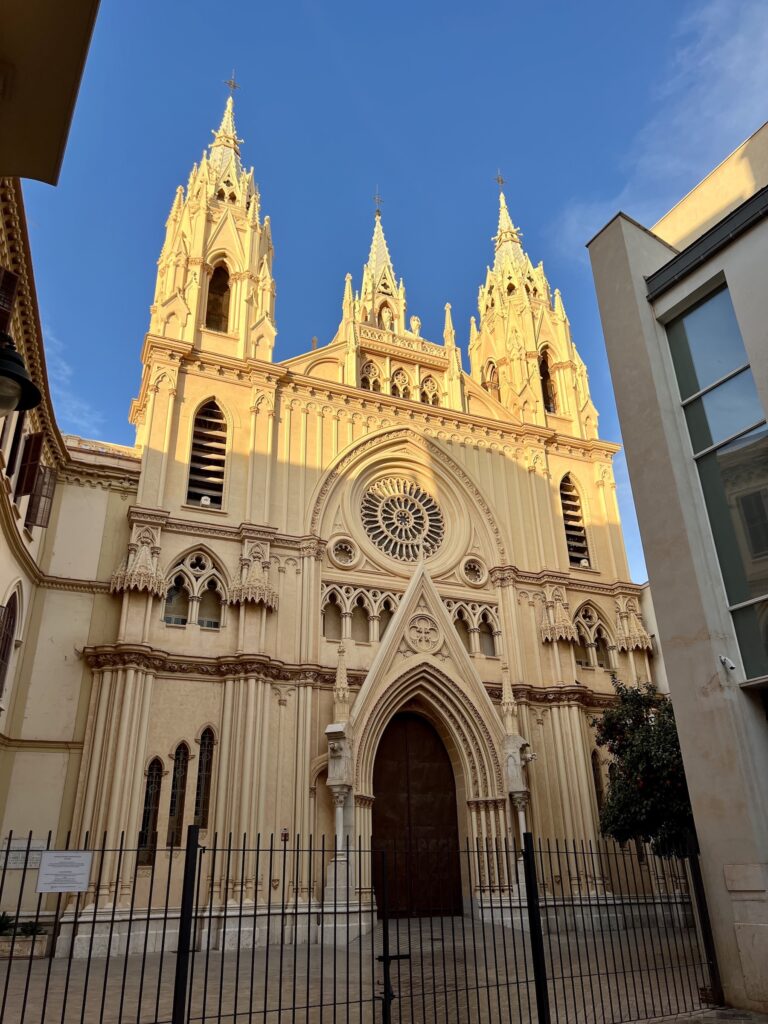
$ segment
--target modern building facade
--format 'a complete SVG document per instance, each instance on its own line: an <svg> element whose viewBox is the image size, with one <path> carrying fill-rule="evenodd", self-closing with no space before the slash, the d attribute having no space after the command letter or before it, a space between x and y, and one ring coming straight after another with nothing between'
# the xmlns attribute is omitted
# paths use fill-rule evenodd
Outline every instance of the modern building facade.
<svg viewBox="0 0 768 1024"><path fill-rule="evenodd" d="M463 372L448 304L442 344L422 338L419 316L407 316L405 285L395 275L379 212L359 288L343 282L340 327L328 344L279 363L273 360L276 333L272 230L252 174L243 167L231 98L214 141L173 200L160 257L138 391L129 415L137 433L133 448L60 436L46 400L30 422L16 417L4 428L0 585L4 622L0 819L4 831L140 835L138 876L195 821L208 835L281 834L406 841L414 818L403 810L419 799L418 824L458 843L515 837L527 823L543 836L594 837L597 832L597 758L589 719L612 698L611 676L640 683L651 678L652 641L642 622L642 589L629 581L611 465L617 446L600 439L586 371L573 343L562 299L524 251L502 194L491 267L485 268L469 339L470 373ZM16 331L28 362L45 388L39 327L32 321ZM292 900L322 894L322 876L287 879ZM408 794L381 765L404 751ZM126 901L132 864L126 864L120 893L106 871L104 894ZM246 877L248 899L265 900L269 879ZM18 190L6 190L3 203L22 221ZM30 272L20 294L24 310L34 306ZM370 898L370 879L359 878L362 899Z"/></svg>
<svg viewBox="0 0 768 1024"><path fill-rule="evenodd" d="M764 268L768 244L768 128L766 124L649 230L620 213L588 243L669 683L675 708L726 995L736 1005L768 1010L768 601L768 343L768 306Z"/></svg>

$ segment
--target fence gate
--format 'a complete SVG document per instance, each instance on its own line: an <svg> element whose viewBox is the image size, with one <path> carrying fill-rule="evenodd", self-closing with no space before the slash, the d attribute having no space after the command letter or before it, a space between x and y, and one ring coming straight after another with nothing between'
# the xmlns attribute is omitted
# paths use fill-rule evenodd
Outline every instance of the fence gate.
<svg viewBox="0 0 768 1024"><path fill-rule="evenodd" d="M127 846L124 838L54 852L49 838L6 836L0 855L0 1018L9 1024L78 1022L275 1024L286 1021L306 1023L503 1024L620 1023L693 1011L720 996L697 857L662 861L643 848L535 841L527 834L523 849L504 843L457 847L433 842L407 847L350 845L338 851L323 840L229 838L201 844L197 827L191 826L184 847ZM458 857L461 893L441 882L447 856Z"/></svg>

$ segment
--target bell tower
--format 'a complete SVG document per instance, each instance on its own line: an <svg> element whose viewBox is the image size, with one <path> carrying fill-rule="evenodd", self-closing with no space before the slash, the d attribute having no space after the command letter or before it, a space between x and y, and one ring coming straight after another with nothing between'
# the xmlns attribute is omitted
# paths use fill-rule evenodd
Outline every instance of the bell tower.
<svg viewBox="0 0 768 1024"><path fill-rule="evenodd" d="M276 332L274 321L275 287L272 271L273 249L269 218L260 219L260 195L254 180L254 171L243 167L234 117L234 100L230 95L219 127L199 163L193 166L186 189L178 187L166 225L166 235L159 259L154 301L151 307L150 335L188 344L189 348L244 359L271 360Z"/></svg>
<svg viewBox="0 0 768 1024"><path fill-rule="evenodd" d="M494 240L494 262L478 292L479 327L475 317L471 319L469 349L472 378L506 408L525 422L546 426L578 437L593 438L597 436L597 414L590 395L586 369L572 341L569 324L559 289L552 295L542 262L535 267L523 248L519 229L512 223L504 193L500 191L498 228Z"/></svg>

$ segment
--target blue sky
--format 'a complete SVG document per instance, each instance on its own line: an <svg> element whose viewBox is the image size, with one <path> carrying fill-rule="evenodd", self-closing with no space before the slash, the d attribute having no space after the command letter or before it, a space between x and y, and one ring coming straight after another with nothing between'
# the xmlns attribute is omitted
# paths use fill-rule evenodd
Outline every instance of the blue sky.
<svg viewBox="0 0 768 1024"><path fill-rule="evenodd" d="M424 335L440 341L444 302L451 301L458 340L464 349L480 283L491 254L497 215L496 168L502 169L509 206L533 261L543 260L552 286L561 288L578 349L587 365L603 438L621 441L584 242L619 208L650 224L768 117L768 8L754 0L662 3L544 2L526 7L494 2L295 3L238 5L102 0L58 188L27 182L25 194L53 397L63 431L132 444L126 412L140 380L140 353L167 214L173 197L219 123L227 93L222 81L237 70L236 116L246 164L254 166L276 245L278 360L308 349L312 335L327 343L338 324L344 276L350 270L357 286L370 241L375 187L384 196L384 225L396 272L405 279L410 312L422 317ZM642 582L646 575L623 456L615 463L632 578Z"/></svg>

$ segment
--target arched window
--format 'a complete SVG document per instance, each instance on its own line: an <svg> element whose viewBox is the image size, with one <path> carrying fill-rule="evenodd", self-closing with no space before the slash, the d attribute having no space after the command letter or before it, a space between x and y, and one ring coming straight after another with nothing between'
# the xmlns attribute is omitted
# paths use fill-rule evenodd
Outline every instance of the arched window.
<svg viewBox="0 0 768 1024"><path fill-rule="evenodd" d="M590 667L590 662L589 653L586 644L588 642L581 630L577 627L578 640L574 646L574 654L577 665L583 667Z"/></svg>
<svg viewBox="0 0 768 1024"><path fill-rule="evenodd" d="M157 826L163 771L163 765L159 758L153 758L147 770L141 829L139 836L137 863L141 865L152 865L154 861L157 839Z"/></svg>
<svg viewBox="0 0 768 1024"><path fill-rule="evenodd" d="M164 616L164 622L175 625L187 625L189 613L189 597L183 576L179 575L175 579L166 596Z"/></svg>
<svg viewBox="0 0 768 1024"><path fill-rule="evenodd" d="M339 604L337 594L331 593L323 611L323 636L330 640L341 640L342 636L342 625L341 610Z"/></svg>
<svg viewBox="0 0 768 1024"><path fill-rule="evenodd" d="M13 593L4 608L0 609L0 698L4 691L10 662L13 652L17 625L18 611L17 594Z"/></svg>
<svg viewBox="0 0 768 1024"><path fill-rule="evenodd" d="M189 749L186 744L182 742L177 746L174 756L168 824L167 845L177 847L181 845L183 834L184 808L189 759Z"/></svg>
<svg viewBox="0 0 768 1024"><path fill-rule="evenodd" d="M222 505L226 462L227 428L224 414L215 400L210 400L198 410L194 423L190 460L187 503L220 509Z"/></svg>
<svg viewBox="0 0 768 1024"><path fill-rule="evenodd" d="M541 355L539 359L539 370L544 406L546 412L552 414L556 413L556 398L554 382L551 377L549 357L545 350Z"/></svg>
<svg viewBox="0 0 768 1024"><path fill-rule="evenodd" d="M217 193L217 199L221 201L225 201L226 197L224 189L219 189Z"/></svg>
<svg viewBox="0 0 768 1024"><path fill-rule="evenodd" d="M394 613L393 602L388 598L382 602L379 614L379 640L382 640L393 617Z"/></svg>
<svg viewBox="0 0 768 1024"><path fill-rule="evenodd" d="M375 392L381 392L381 385L379 369L373 362L369 361L363 365L361 372L361 388Z"/></svg>
<svg viewBox="0 0 768 1024"><path fill-rule="evenodd" d="M591 764L596 800L599 814L602 812L604 801L604 790L602 772L598 752L594 749L591 755Z"/></svg>
<svg viewBox="0 0 768 1024"><path fill-rule="evenodd" d="M499 399L499 383L498 370L496 365L493 361L489 361L486 365L484 373L484 377L482 387L497 400Z"/></svg>
<svg viewBox="0 0 768 1024"><path fill-rule="evenodd" d="M211 728L206 728L200 738L200 749L195 798L194 823L202 828L207 828L210 802L214 746L214 735Z"/></svg>
<svg viewBox="0 0 768 1024"><path fill-rule="evenodd" d="M221 622L221 598L218 592L216 580L210 578L200 598L198 614L198 623L200 627L211 629L219 629Z"/></svg>
<svg viewBox="0 0 768 1024"><path fill-rule="evenodd" d="M496 640L491 622L487 613L483 613L480 620L479 629L479 644L481 653L486 656L493 657L497 656L496 645Z"/></svg>
<svg viewBox="0 0 768 1024"><path fill-rule="evenodd" d="M464 611L461 608L457 613L454 622L455 627L461 641L467 651L471 653L471 643L469 625Z"/></svg>
<svg viewBox="0 0 768 1024"><path fill-rule="evenodd" d="M606 669L612 668L612 663L608 640L603 629L599 627L595 632L595 649L596 659L598 667Z"/></svg>
<svg viewBox="0 0 768 1024"><path fill-rule="evenodd" d="M352 609L351 624L351 636L354 641L358 643L364 643L369 641L369 623L367 610L365 604L364 598L360 595Z"/></svg>
<svg viewBox="0 0 768 1024"><path fill-rule="evenodd" d="M566 474L563 478L560 485L560 495L569 561L570 565L585 568L591 567L586 533L583 520L581 501L577 490L571 479L570 475Z"/></svg>
<svg viewBox="0 0 768 1024"><path fill-rule="evenodd" d="M439 390L436 380L431 376L427 376L422 381L420 393L420 402L434 406L439 406Z"/></svg>
<svg viewBox="0 0 768 1024"><path fill-rule="evenodd" d="M391 394L395 397L410 399L410 384L406 374L401 368L394 371L391 380Z"/></svg>
<svg viewBox="0 0 768 1024"><path fill-rule="evenodd" d="M224 264L218 264L214 269L209 283L205 324L206 328L214 331L223 332L228 331L229 321L230 289L229 276L227 268Z"/></svg>

